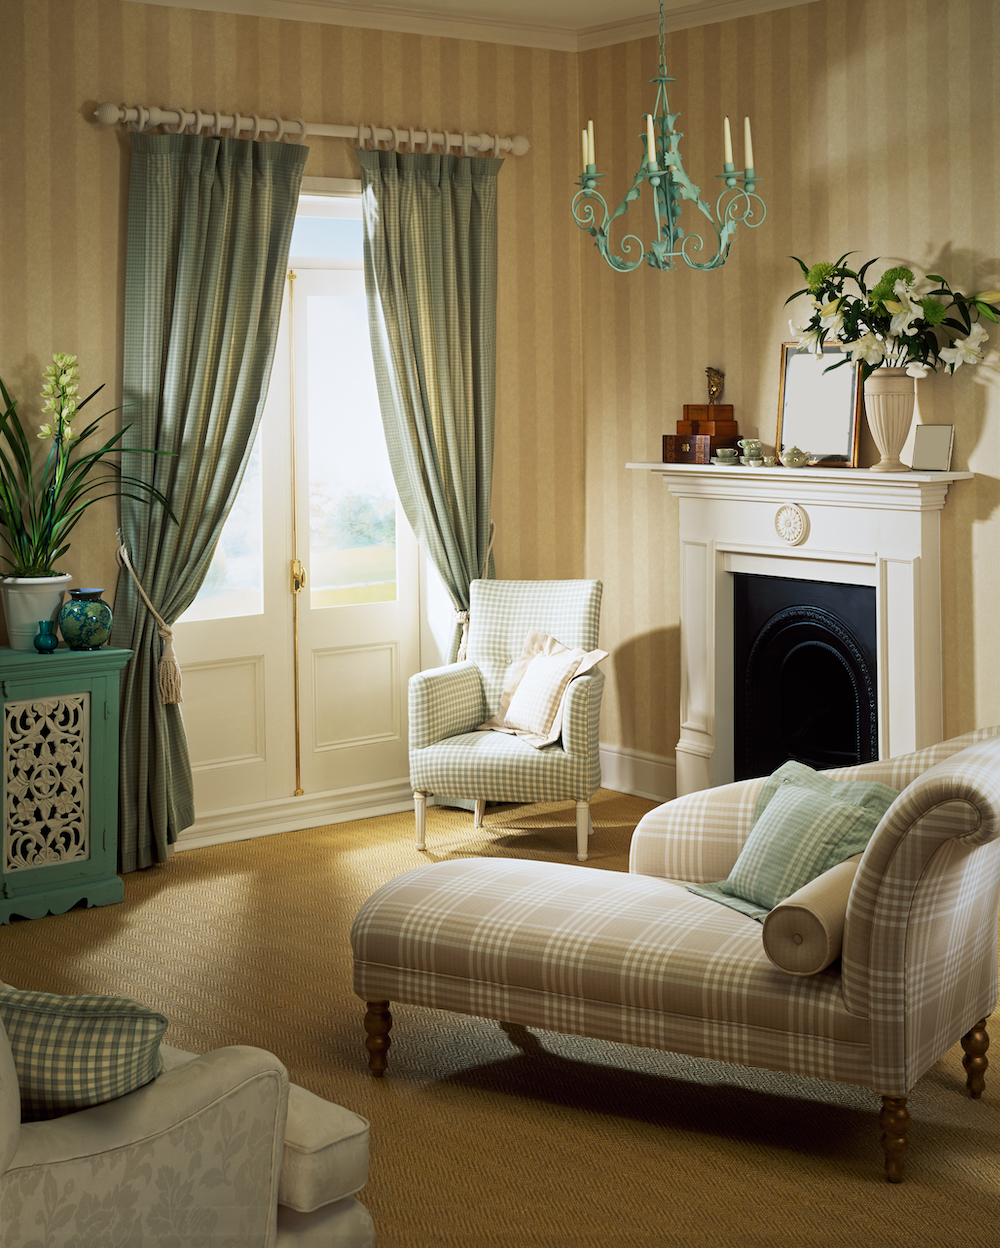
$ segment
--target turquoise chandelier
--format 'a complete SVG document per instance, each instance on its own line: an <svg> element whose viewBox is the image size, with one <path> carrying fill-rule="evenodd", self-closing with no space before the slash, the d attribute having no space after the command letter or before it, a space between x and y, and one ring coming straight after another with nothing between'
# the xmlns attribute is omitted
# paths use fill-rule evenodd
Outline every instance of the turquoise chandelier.
<svg viewBox="0 0 1000 1248"><path fill-rule="evenodd" d="M646 115L643 161L622 203L611 213L597 186L603 174L598 173L595 157L593 121L582 133L584 171L577 183L581 188L572 199L572 214L578 226L592 235L604 259L615 271L630 272L644 261L659 270L674 270L679 257L692 269L711 270L725 264L737 225L741 222L754 229L761 224L767 212L763 201L755 192L756 178L749 117L744 120L744 168L740 175L734 166L729 118L724 119L724 172L718 176L725 182L714 208L700 198L700 190L685 173L679 151L680 132L674 129L679 113L670 113L665 84L676 80L667 76L664 49L664 8L661 0L659 15L659 74L649 81L658 84L654 113ZM612 222L626 212L631 201L638 199L644 182L652 189L657 234L647 250L635 234L624 234L616 254L608 234ZM694 203L710 224L711 233L686 233L679 223L684 200ZM604 214L599 225L593 200Z"/></svg>

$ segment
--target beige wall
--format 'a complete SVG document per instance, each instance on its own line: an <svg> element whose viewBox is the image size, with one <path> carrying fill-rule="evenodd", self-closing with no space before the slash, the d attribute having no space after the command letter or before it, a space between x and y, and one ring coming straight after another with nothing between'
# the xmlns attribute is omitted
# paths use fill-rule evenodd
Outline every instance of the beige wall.
<svg viewBox="0 0 1000 1248"><path fill-rule="evenodd" d="M605 581L603 643L611 652L603 740L669 758L678 735L676 528L674 504L658 482L624 469L626 460L655 460L684 403L702 401L706 364L722 368L743 429L774 439L779 343L788 336L784 297L798 286L791 253L812 261L852 249L943 272L964 290L1000 286L996 177L1000 81L995 0L832 0L667 35L667 60L687 171L705 189L715 186L723 112L752 115L767 221L758 231L739 230L728 265L714 273L612 273L568 217L583 119L594 116L608 196L624 192L639 161L639 135L658 55L655 38L576 55L504 46L209 13L108 0L0 0L7 112L0 139L0 373L32 416L39 372L53 350L79 354L85 383L107 382L108 407L120 397L127 136L93 122L93 107L103 101L227 109L317 120L463 128L529 136L531 153L506 161L500 180L501 258L495 504L498 575L512 577L597 575ZM935 377L920 386L923 418L956 424L955 465L977 471L977 481L954 487L944 514L946 732L1000 720L1000 678L994 658L1000 587L995 567L1000 546L1000 404L996 371L962 369L955 378ZM81 529L66 564L78 583L115 584L111 506ZM354 177L357 169L349 143L315 139L306 175Z"/></svg>
<svg viewBox="0 0 1000 1248"><path fill-rule="evenodd" d="M727 265L711 273L612 272L585 240L582 275L587 459L587 573L605 580L604 644L613 654L602 739L658 755L671 755L678 736L676 505L657 478L624 470L624 462L659 460L662 434L673 430L684 403L705 401L705 366L721 368L743 432L774 442L780 345L789 335L784 299L803 284L792 254L811 263L855 250L859 262L877 256L943 275L965 292L1000 288L1000 215L997 210L1000 7L992 0L956 0L947 4L891 0L821 0L809 5L667 35L666 60L687 174L706 191L719 185L722 115L732 115L737 163L742 159L742 116L753 117L755 159L768 218L758 230L739 229ZM943 517L945 730L948 735L1000 720L1000 671L995 660L1000 614L1000 395L996 364L920 383L922 419L956 424L954 467L976 471L976 481L953 486ZM656 38L581 55L581 115L595 118L599 164L618 203L639 164L642 114L650 108L658 51ZM627 219L648 242L651 213L633 203ZM1000 329L992 329L990 347L1000 347Z"/></svg>

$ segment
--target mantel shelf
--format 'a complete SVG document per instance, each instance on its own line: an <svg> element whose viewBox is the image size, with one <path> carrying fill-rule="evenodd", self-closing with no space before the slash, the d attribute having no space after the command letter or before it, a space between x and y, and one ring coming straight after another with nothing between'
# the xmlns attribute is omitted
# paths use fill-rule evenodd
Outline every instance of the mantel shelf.
<svg viewBox="0 0 1000 1248"><path fill-rule="evenodd" d="M917 472L875 473L868 469L806 467L795 469L776 466L772 468L730 467L652 462L625 464L628 469L645 471L661 476L672 493L705 497L765 501L793 497L818 503L896 510L938 510L942 508L950 485L955 482L975 479L972 472Z"/></svg>

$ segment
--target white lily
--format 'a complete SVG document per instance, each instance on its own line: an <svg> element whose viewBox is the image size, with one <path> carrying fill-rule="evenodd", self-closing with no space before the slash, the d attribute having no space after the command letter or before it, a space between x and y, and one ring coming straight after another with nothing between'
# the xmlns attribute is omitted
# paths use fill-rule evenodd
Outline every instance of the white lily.
<svg viewBox="0 0 1000 1248"><path fill-rule="evenodd" d="M917 331L913 322L920 318L923 312L922 306L914 303L911 297L911 287L900 278L894 284L894 292L896 300L883 300L884 306L892 315L889 332L894 336L901 334L911 335Z"/></svg>
<svg viewBox="0 0 1000 1248"><path fill-rule="evenodd" d="M834 335L838 334L843 324L843 316L841 310L843 298L838 298L831 301L820 309L820 327Z"/></svg>
<svg viewBox="0 0 1000 1248"><path fill-rule="evenodd" d="M870 365L879 365L885 357L885 350L883 342L873 333L867 333L846 348L853 362L862 361Z"/></svg>
<svg viewBox="0 0 1000 1248"><path fill-rule="evenodd" d="M946 364L950 365L953 372L964 363L973 364L978 363L982 357L980 348L982 343L988 340L988 336L978 322L971 327L969 335L963 340L957 340L949 347L943 348L940 352L940 357Z"/></svg>

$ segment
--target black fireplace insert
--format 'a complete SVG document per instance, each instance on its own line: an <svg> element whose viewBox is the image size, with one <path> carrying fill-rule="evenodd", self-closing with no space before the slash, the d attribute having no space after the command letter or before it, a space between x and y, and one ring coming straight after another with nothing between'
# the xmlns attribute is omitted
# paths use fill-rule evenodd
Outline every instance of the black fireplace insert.
<svg viewBox="0 0 1000 1248"><path fill-rule="evenodd" d="M734 574L734 727L736 780L766 775L791 758L821 770L871 761L878 757L875 587L834 584L746 574Z"/></svg>

